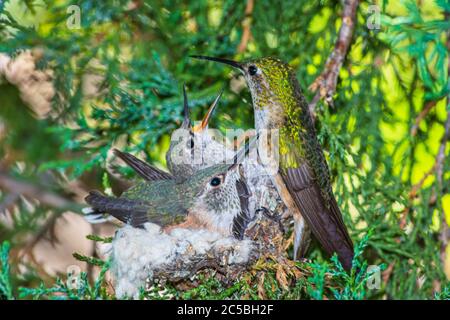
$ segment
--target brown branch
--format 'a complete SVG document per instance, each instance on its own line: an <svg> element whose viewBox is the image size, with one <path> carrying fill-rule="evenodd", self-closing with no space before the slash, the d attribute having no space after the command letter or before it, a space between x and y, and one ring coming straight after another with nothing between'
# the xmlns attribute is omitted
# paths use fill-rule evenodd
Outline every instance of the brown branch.
<svg viewBox="0 0 450 320"><path fill-rule="evenodd" d="M442 187L443 170L445 157L446 145L448 141L450 138L450 94L447 99L448 99L448 107L449 111L447 113L447 118L445 123L445 127L444 134L441 140L440 146L436 157L436 161L435 165L436 175L438 182L439 186Z"/></svg>
<svg viewBox="0 0 450 320"><path fill-rule="evenodd" d="M412 137L416 136L419 126L421 122L435 105L437 104L437 101L435 100L428 102L423 109L416 118L415 121L414 125L411 128L410 133Z"/></svg>
<svg viewBox="0 0 450 320"><path fill-rule="evenodd" d="M333 95L335 94L339 72L342 66L350 46L356 21L356 12L359 4L359 0L345 0L344 5L342 19L342 24L334 48L327 61L324 69L322 72L310 86L309 89L314 92L317 92L316 96L310 104L309 109L312 116L316 106L320 98L325 98L325 100L328 104L332 104Z"/></svg>
<svg viewBox="0 0 450 320"><path fill-rule="evenodd" d="M68 211L79 212L82 206L64 198L57 194L50 191L46 190L40 186L34 185L24 181L20 181L4 173L0 172L0 188L4 189L14 194L22 195L26 197L36 199L42 203L51 207L58 209L58 211L53 212L45 221L43 225L39 227L39 230L34 234L32 238L28 240L24 247L18 254L19 258L26 255L32 258L32 251L36 244L50 231L52 239L55 239L54 232L55 223L61 216L63 212Z"/></svg>
<svg viewBox="0 0 450 320"><path fill-rule="evenodd" d="M440 190L442 190L443 182L443 173L445 156L446 146L447 143L450 139L450 72L450 29L447 32L446 47L447 45L447 57L448 63L447 68L447 89L449 93L447 95L447 118L445 124L444 134L441 141L436 160L437 163L436 170L437 179ZM450 236L450 229L445 218L445 212L443 212L442 217L442 223L441 232L440 236L442 244L441 249L441 260L444 266L447 260L445 259L450 259L450 257L446 257L446 248L449 242ZM450 12L445 12L445 19L448 20L450 16Z"/></svg>
<svg viewBox="0 0 450 320"><path fill-rule="evenodd" d="M450 137L450 110L447 114L447 119L445 125L445 131L443 136L441 140L440 146L433 165L423 176L420 181L413 185L408 195L411 202L416 196L418 192L422 187L428 177L434 174L438 182L439 189L443 188L442 187L443 167L445 158L445 154L446 144ZM411 208L407 207L402 213L400 221L400 228L404 228L406 225L406 218ZM450 97L447 99L450 100Z"/></svg>
<svg viewBox="0 0 450 320"><path fill-rule="evenodd" d="M237 52L240 53L244 52L246 50L248 43L251 38L251 29L252 15L254 7L254 0L248 0L246 5L245 12L245 17L242 23L243 27L243 31L241 40L239 46L238 44Z"/></svg>
<svg viewBox="0 0 450 320"><path fill-rule="evenodd" d="M12 193L20 194L30 198L33 198L38 200L42 203L49 206L63 210L68 210L76 212L79 212L82 206L76 203L70 201L66 199L55 193L46 190L40 186L37 186L24 181L20 181L4 173L0 172L0 187Z"/></svg>
<svg viewBox="0 0 450 320"><path fill-rule="evenodd" d="M436 158L436 176L439 188L442 189L443 183L443 175L444 163L445 157L446 145L450 138L450 93L447 98L447 109L449 110L447 113L447 119L445 125L445 130L444 135L442 138L437 157ZM445 213L443 213L442 218L442 228L440 237L442 242L441 255L442 262L445 263L446 255L446 248L449 242L450 236L449 227L445 218Z"/></svg>
<svg viewBox="0 0 450 320"><path fill-rule="evenodd" d="M25 245L18 254L19 259L20 258L24 256L28 256L32 257L33 255L32 251L39 241L44 238L48 231L54 229L56 222L59 217L61 217L61 212L53 212L49 218L47 218L45 222L33 236Z"/></svg>
<svg viewBox="0 0 450 320"><path fill-rule="evenodd" d="M19 200L20 196L19 194L15 193L9 193L4 199L2 203L0 205L0 214L2 213L6 213L7 210L11 210L12 207L14 207L15 203Z"/></svg>

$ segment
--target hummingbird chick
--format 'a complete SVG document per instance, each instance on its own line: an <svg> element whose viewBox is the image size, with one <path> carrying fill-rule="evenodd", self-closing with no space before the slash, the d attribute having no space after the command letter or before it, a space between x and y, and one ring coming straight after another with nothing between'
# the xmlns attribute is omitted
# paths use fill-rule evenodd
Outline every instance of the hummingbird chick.
<svg viewBox="0 0 450 320"><path fill-rule="evenodd" d="M189 105L185 86L183 86L184 106L183 111L184 115L184 119L181 126L172 133L170 146L166 156L166 160L169 171L178 178L193 174L197 170L216 164L232 163L236 151L226 148L224 144L218 141L210 133L208 125L212 115L217 106L223 91L216 97L200 123L194 126L190 118Z"/></svg>
<svg viewBox="0 0 450 320"><path fill-rule="evenodd" d="M118 198L106 196L97 191L91 191L85 200L91 207L84 210L87 219L91 222L102 221L103 215L110 215L132 227L141 228L148 222L156 223L168 231L175 226L195 229L201 228L227 236L232 236L242 240L245 228L249 220L248 203L249 192L245 181L238 169L239 165L235 163L212 166L198 171L182 180L163 175L154 180L142 181L126 191ZM151 178L155 178L155 172L153 167L141 162L141 175ZM125 155L116 151L121 157Z"/></svg>
<svg viewBox="0 0 450 320"><path fill-rule="evenodd" d="M284 202L292 214L296 223L295 232L294 252L298 253L305 236L303 225L305 220L314 235L328 254L337 253L339 259L345 269L350 271L354 254L352 241L345 226L342 215L332 191L328 165L317 137L307 102L302 92L294 70L287 64L278 59L269 57L242 62L238 62L226 59L202 56L191 56L200 59L207 60L229 65L237 69L243 74L252 97L256 130L261 136L267 132L279 135L279 143L275 146L269 142L258 145L258 153L268 154L268 150L275 148L279 149L279 162L272 165L278 170L272 176L272 180Z"/></svg>

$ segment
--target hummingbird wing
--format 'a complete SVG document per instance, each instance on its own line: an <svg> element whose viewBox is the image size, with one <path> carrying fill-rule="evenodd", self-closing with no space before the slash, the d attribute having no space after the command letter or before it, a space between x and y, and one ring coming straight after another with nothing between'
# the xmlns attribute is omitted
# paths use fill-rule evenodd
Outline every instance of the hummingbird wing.
<svg viewBox="0 0 450 320"><path fill-rule="evenodd" d="M290 129L282 138L288 145L288 153L280 158L282 167L281 174L289 192L314 235L329 255L336 252L343 266L347 270L351 269L354 252L353 244L343 220L343 218L332 191L328 166L315 132L315 128L306 101L294 72L290 72L289 75L296 103L291 111L296 115L287 118L286 127L299 129L294 133Z"/></svg>
<svg viewBox="0 0 450 320"><path fill-rule="evenodd" d="M169 173L159 169L137 158L131 154L119 151L118 149L114 149L113 152L117 156L122 160L144 179L148 181L162 180L167 179L174 179L174 177Z"/></svg>
<svg viewBox="0 0 450 320"><path fill-rule="evenodd" d="M324 196L318 183L314 172L307 163L304 163L295 168L291 167L281 171L282 177L295 203L317 239L324 248L327 253L331 255L335 252L338 254L339 259L346 270L351 268L353 256L353 244L342 219L342 215L336 202L333 195L327 199Z"/></svg>
<svg viewBox="0 0 450 320"><path fill-rule="evenodd" d="M143 201L139 201L117 198L109 197L102 194L98 191L91 191L87 197L86 195L85 201L93 208L89 213L90 215L109 214L123 222L131 225L134 227L142 227L144 223L148 222L146 205Z"/></svg>
<svg viewBox="0 0 450 320"><path fill-rule="evenodd" d="M185 219L186 215L186 211L174 201L169 201L161 202L161 199L156 199L154 203L149 201L144 197L127 197L122 196L118 198L106 196L97 191L91 191L85 200L91 207L87 214L87 220L95 221L98 215L108 214L116 218L121 221L134 227L142 227L145 223L150 222L155 223L161 226L165 226L179 222Z"/></svg>
<svg viewBox="0 0 450 320"><path fill-rule="evenodd" d="M232 232L235 238L239 240L242 240L244 236L245 230L248 224L251 220L249 209L249 200L251 193L246 182L239 178L236 182L236 189L239 197L241 210L239 214L234 217L233 221Z"/></svg>

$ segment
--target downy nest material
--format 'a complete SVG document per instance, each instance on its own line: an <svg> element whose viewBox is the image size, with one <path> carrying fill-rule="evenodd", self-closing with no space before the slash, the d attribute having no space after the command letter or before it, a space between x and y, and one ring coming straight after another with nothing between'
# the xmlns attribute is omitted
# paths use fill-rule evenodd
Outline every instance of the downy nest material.
<svg viewBox="0 0 450 320"><path fill-rule="evenodd" d="M106 255L110 255L112 259L111 271L115 282L115 291L117 298L138 298L140 289L151 286L154 282L163 283L169 282L175 284L183 283L184 287L189 286L189 282L194 286L192 279L200 270L205 272L220 273L222 280L230 282L237 278L244 272L259 258L266 253L277 256L284 254L285 242L283 235L283 228L277 220L268 218L262 214L258 214L247 229L245 240L239 240L202 229L193 229L175 228L166 233L162 231L160 227L152 223L147 223L144 229L138 229L130 226L126 226L118 230L111 245L103 250Z"/></svg>

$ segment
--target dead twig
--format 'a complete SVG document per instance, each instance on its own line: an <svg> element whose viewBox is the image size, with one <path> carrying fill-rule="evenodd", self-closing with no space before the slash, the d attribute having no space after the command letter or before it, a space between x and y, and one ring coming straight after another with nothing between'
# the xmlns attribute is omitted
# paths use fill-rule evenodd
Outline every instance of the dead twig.
<svg viewBox="0 0 450 320"><path fill-rule="evenodd" d="M68 211L79 212L82 206L67 199L53 192L46 190L40 186L32 184L28 182L18 180L4 173L0 172L0 188L4 189L13 194L22 195L26 197L38 200L41 203L56 209L45 221L33 236L25 245L23 249L20 253L20 257L27 255L32 257L32 250L39 241L46 236L49 231L53 242L56 238L54 234L54 227L57 219L61 217L62 213Z"/></svg>
<svg viewBox="0 0 450 320"><path fill-rule="evenodd" d="M450 138L450 111L448 111L445 126L444 134L441 140L440 146L433 165L424 175L419 182L413 185L410 191L408 196L411 201L416 197L418 192L422 187L428 177L434 174L437 180L439 190L442 189L443 165L444 165L446 145L447 142ZM403 212L400 221L400 227L404 228L406 224L406 217L410 210L409 206ZM433 104L428 104L430 109L433 105ZM436 197L435 193L431 198L432 199ZM447 97L448 101L450 101L450 97ZM444 221L443 225L446 225L446 222ZM428 108L425 106L424 110ZM427 113L421 112L422 113L426 114Z"/></svg>
<svg viewBox="0 0 450 320"><path fill-rule="evenodd" d="M313 92L317 92L309 106L310 115L314 115L315 108L318 102L321 98L325 98L325 100L328 104L332 104L333 95L335 94L339 72L349 49L356 21L356 12L359 4L359 0L345 0L344 5L342 19L342 24L333 50L328 59L322 72L310 86L309 89Z"/></svg>
<svg viewBox="0 0 450 320"><path fill-rule="evenodd" d="M0 205L0 214L2 213L6 213L7 210L11 210L11 209L19 199L20 197L20 195L16 193L10 193L6 195L3 201Z"/></svg>
<svg viewBox="0 0 450 320"><path fill-rule="evenodd" d="M423 109L416 118L415 121L414 125L411 128L410 133L412 137L416 136L419 126L421 122L435 105L437 104L437 101L435 100L428 102Z"/></svg>
<svg viewBox="0 0 450 320"><path fill-rule="evenodd" d="M447 109L449 110L447 113L447 119L445 125L445 130L444 135L442 138L437 157L436 158L436 176L438 185L440 190L442 190L443 182L443 175L444 163L445 157L446 145L450 138L450 94L447 98L447 102L448 104ZM441 232L440 236L442 244L441 251L441 258L443 263L445 263L446 255L446 248L449 242L450 234L449 227L445 218L445 214L443 211L442 218L442 224Z"/></svg>
<svg viewBox="0 0 450 320"><path fill-rule="evenodd" d="M245 12L245 17L242 23L243 27L243 31L241 40L238 46L237 51L239 53L241 53L245 51L247 47L248 43L252 36L251 31L252 15L254 7L254 0L248 0L246 5Z"/></svg>
<svg viewBox="0 0 450 320"><path fill-rule="evenodd" d="M4 189L12 193L20 194L30 198L37 199L42 203L51 207L56 208L62 210L66 210L70 211L79 212L82 206L76 203L74 203L55 193L47 190L39 186L35 185L29 183L24 181L20 181L4 173L0 172L0 188Z"/></svg>
<svg viewBox="0 0 450 320"><path fill-rule="evenodd" d="M447 36L446 45L448 50L447 53L448 64L447 67L447 89L449 93L447 95L447 116L444 128L444 134L442 138L436 159L436 173L439 190L442 190L443 186L443 175L445 156L447 142L450 140L450 52L450 30L447 30ZM450 259L450 257L446 257L446 249L449 242L450 236L450 231L449 227L445 218L445 212L443 212L442 215L441 231L440 236L442 244L441 249L441 260L444 266L446 263L446 259ZM450 16L450 12L446 12L445 15L446 20L448 20Z"/></svg>

